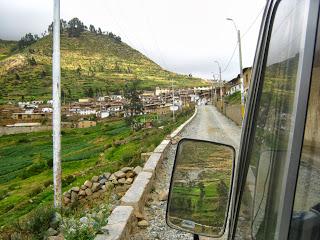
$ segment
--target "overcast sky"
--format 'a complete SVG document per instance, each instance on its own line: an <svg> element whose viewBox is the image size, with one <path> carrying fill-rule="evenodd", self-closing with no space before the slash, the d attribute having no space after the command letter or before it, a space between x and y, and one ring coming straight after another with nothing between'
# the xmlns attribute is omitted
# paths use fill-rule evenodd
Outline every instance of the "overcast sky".
<svg viewBox="0 0 320 240"><path fill-rule="evenodd" d="M265 0L125 0L61 0L61 17L67 21L76 16L88 26L92 24L97 27L101 27L103 31L111 31L121 36L122 40L147 56L164 68L175 72L187 74L191 73L202 78L211 79L213 74L218 74L218 68L215 60L219 61L223 70L222 78L229 81L239 73L238 48L228 67L227 66L237 43L237 35L232 22L226 20L227 17L233 18L241 31L242 39L243 66L247 67L252 65ZM53 0L0 0L0 39L16 40L28 32L40 34L45 31L52 20Z"/></svg>

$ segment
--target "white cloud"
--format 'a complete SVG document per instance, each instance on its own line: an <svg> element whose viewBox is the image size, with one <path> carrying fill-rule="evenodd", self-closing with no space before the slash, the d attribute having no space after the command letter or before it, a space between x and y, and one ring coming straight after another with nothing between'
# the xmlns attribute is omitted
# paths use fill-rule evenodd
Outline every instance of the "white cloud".
<svg viewBox="0 0 320 240"><path fill-rule="evenodd" d="M67 20L73 17L79 17L86 25L93 24L105 31L111 31L121 36L123 40L162 66L172 71L183 73L193 73L193 75L208 78L212 76L212 72L219 73L214 60L218 60L224 69L237 42L236 32L231 22L226 20L227 16L233 18L243 33L248 29L265 4L265 0L228 0L223 1L211 0L93 0L61 0L61 17ZM33 0L24 1L18 0L0 0L1 5L0 14L0 38L7 39L17 39L27 32L40 33L46 29L52 18L53 1ZM242 40L243 60L244 67L252 65L259 27L262 14ZM228 80L234 77L239 72L238 57L238 50L235 55L227 71L223 73L223 78Z"/></svg>

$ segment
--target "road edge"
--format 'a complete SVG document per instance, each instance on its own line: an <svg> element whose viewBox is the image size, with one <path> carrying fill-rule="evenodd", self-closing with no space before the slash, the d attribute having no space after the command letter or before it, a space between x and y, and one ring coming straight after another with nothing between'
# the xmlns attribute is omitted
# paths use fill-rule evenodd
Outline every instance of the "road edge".
<svg viewBox="0 0 320 240"><path fill-rule="evenodd" d="M172 138L176 137L195 117L198 111L196 106L193 115L186 121L177 128L169 135L171 137L165 139L156 147L144 166L142 171L138 175L136 179L126 193L121 199L121 204L113 210L108 218L108 224L102 228L104 233L96 235L95 240L127 240L134 227L136 226L137 220L137 216L142 216L144 211L144 207L147 200L147 196L150 192L153 186L155 177L158 169L171 143Z"/></svg>

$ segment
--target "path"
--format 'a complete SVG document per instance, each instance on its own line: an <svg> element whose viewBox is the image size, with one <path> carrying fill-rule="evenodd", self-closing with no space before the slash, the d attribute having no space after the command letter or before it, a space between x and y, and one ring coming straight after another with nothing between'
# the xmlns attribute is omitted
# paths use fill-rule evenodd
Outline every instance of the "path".
<svg viewBox="0 0 320 240"><path fill-rule="evenodd" d="M160 192L169 188L171 173L176 149L176 145L171 145L167 155L160 167L155 183L154 190L150 196L150 200L145 208L146 217L150 225L145 229L141 229L137 227L130 240L189 240L193 240L193 235L172 229L167 226L165 221L166 203L165 201L158 201L159 194ZM241 129L230 120L220 113L216 108L211 105L207 105L198 107L198 114L192 121L180 134L181 137L185 137L220 142L232 145L238 150L240 139Z"/></svg>

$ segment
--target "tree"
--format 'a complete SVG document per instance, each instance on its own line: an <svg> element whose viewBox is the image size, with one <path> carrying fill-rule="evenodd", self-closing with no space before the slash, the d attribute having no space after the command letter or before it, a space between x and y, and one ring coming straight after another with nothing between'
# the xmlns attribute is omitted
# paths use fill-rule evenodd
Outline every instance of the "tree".
<svg viewBox="0 0 320 240"><path fill-rule="evenodd" d="M96 35L97 32L94 26L95 25L90 25L89 28L90 32L95 33Z"/></svg>
<svg viewBox="0 0 320 240"><path fill-rule="evenodd" d="M67 27L68 32L68 36L71 37L78 37L82 34L81 33L85 31L86 27L78 18L72 18L68 23L68 29Z"/></svg>
<svg viewBox="0 0 320 240"><path fill-rule="evenodd" d="M37 64L37 63L34 57L32 57L28 59L28 63L32 66L38 65Z"/></svg>
<svg viewBox="0 0 320 240"><path fill-rule="evenodd" d="M68 27L68 24L65 20L61 19L60 22L60 31L61 35ZM53 33L53 21L48 27L48 33L51 34Z"/></svg>
<svg viewBox="0 0 320 240"><path fill-rule="evenodd" d="M85 89L84 92L86 97L90 97L90 98L94 97L94 92L92 88L92 87Z"/></svg>
<svg viewBox="0 0 320 240"><path fill-rule="evenodd" d="M78 68L76 70L77 75L80 76L81 76L81 72L82 70L81 65L78 65Z"/></svg>
<svg viewBox="0 0 320 240"><path fill-rule="evenodd" d="M25 47L29 46L34 43L38 40L39 40L39 39L38 35L34 35L30 33L27 34L18 41L18 48L21 49L25 48Z"/></svg>
<svg viewBox="0 0 320 240"><path fill-rule="evenodd" d="M124 106L124 108L126 115L126 121L134 130L138 130L136 129L140 127L135 123L137 123L135 117L140 114L143 113L143 106L142 101L140 97L143 91L140 88L141 80L136 79L129 82L127 82L124 88L124 98L125 96L127 102Z"/></svg>
<svg viewBox="0 0 320 240"><path fill-rule="evenodd" d="M98 29L98 35L102 35L102 31L100 27Z"/></svg>

